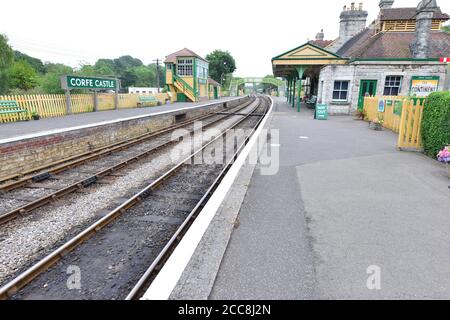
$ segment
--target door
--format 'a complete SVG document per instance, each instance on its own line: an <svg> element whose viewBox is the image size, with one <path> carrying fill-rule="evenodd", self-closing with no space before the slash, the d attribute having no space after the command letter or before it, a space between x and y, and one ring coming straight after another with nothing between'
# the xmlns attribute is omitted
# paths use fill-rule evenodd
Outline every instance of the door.
<svg viewBox="0 0 450 320"><path fill-rule="evenodd" d="M214 99L218 99L218 87L214 87Z"/></svg>
<svg viewBox="0 0 450 320"><path fill-rule="evenodd" d="M367 96L374 96L376 95L377 87L377 80L361 80L358 104L358 108L359 110L363 110L364 104L364 97Z"/></svg>

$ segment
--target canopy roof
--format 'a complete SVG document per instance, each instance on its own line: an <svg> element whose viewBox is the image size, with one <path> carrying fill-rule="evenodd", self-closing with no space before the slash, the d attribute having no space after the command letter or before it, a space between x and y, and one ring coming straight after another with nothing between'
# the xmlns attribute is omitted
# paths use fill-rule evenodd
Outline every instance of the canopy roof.
<svg viewBox="0 0 450 320"><path fill-rule="evenodd" d="M298 73L296 71L300 68L307 69L316 66L320 66L332 64L345 64L348 60L336 54L310 42L306 43L273 58L272 59L273 72L276 77L280 77L287 78Z"/></svg>

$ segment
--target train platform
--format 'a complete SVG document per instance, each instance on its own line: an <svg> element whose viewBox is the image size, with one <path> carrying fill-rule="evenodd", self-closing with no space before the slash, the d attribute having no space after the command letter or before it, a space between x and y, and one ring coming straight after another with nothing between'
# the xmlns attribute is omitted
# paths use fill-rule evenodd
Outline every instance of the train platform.
<svg viewBox="0 0 450 320"><path fill-rule="evenodd" d="M0 124L0 144L13 141L17 141L38 136L42 136L55 133L83 128L113 123L118 122L169 112L185 109L194 108L205 105L232 100L234 98L221 98L223 99L212 100L195 103L184 102L176 103L154 107L124 109L85 113L52 118L47 118L36 121L31 121Z"/></svg>
<svg viewBox="0 0 450 320"><path fill-rule="evenodd" d="M396 148L397 135L388 130L378 131L369 130L367 124L347 116L332 117L327 121L314 120L312 111L305 108L299 114L280 98L274 98L274 108L267 128L279 130L279 143L272 141L270 148L279 148L279 171L273 175L262 175L260 166L244 165L169 298L171 299L426 299L450 299L450 235L448 231L450 227L448 178L442 165L419 153L400 152Z"/></svg>

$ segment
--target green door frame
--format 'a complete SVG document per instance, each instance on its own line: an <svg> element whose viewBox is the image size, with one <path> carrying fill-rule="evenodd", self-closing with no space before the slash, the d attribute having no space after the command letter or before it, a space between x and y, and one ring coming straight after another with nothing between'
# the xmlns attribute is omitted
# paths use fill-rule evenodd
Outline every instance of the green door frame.
<svg viewBox="0 0 450 320"><path fill-rule="evenodd" d="M371 95L375 96L377 91L377 86L378 80L361 79L360 82L360 88L358 98L358 110L361 110L362 112L364 105L364 101L365 93L363 93L363 84L366 83L368 85L374 82L373 93L371 91Z"/></svg>
<svg viewBox="0 0 450 320"><path fill-rule="evenodd" d="M214 99L218 99L218 87L214 86L213 89L214 87L213 91L214 89Z"/></svg>

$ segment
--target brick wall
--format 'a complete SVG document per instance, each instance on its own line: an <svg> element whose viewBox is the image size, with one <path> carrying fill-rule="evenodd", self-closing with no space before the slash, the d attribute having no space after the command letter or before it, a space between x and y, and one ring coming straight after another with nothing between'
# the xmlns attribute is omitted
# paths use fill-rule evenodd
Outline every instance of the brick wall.
<svg viewBox="0 0 450 320"><path fill-rule="evenodd" d="M206 107L188 110L189 111L175 111L167 114L151 116L104 125L59 133L7 143L0 144L0 179L42 166L101 147L121 141L136 137L145 133L152 132L169 127L175 123L175 115L186 113L186 119L191 119L208 113L220 111L224 109L224 103L218 103ZM248 100L248 97L226 103L229 107L233 107L244 101Z"/></svg>

